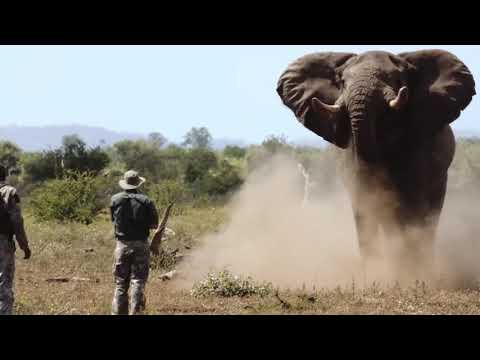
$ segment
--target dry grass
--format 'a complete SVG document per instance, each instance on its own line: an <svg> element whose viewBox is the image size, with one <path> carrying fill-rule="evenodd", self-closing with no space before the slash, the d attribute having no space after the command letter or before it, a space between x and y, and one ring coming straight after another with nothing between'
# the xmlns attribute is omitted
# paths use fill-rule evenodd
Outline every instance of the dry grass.
<svg viewBox="0 0 480 360"><path fill-rule="evenodd" d="M28 262L21 259L22 251L17 251L17 268L15 286L16 299L15 310L17 314L109 314L113 288L113 280L111 272L113 250L115 245L112 235L112 227L106 217L89 226L36 223L27 214L26 222L33 253L32 257ZM309 289L285 290L263 297L258 296L244 297L217 297L195 298L186 290L178 290L172 281L159 280L162 269L153 269L147 287L147 314L480 314L480 293L476 290L464 290L460 291L431 289L421 284L413 284L408 288L401 289L397 287L383 288L373 285L360 291L355 284L348 288L331 290L321 289ZM224 209L190 209L184 215L173 217L170 226L176 230L176 236L167 243L168 248L178 248L186 253L185 246L195 246L195 240L203 233L216 230L224 222L226 214ZM54 277L74 277L89 278L96 281L47 282L46 279Z"/></svg>

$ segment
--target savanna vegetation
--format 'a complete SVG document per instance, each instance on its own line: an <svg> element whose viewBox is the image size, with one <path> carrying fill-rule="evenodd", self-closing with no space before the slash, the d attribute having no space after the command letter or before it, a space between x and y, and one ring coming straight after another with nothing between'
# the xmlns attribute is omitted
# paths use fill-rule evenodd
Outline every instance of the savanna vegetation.
<svg viewBox="0 0 480 360"><path fill-rule="evenodd" d="M293 157L309 171L313 179L325 187L334 186L337 151L331 146L320 148L293 146L284 136L269 136L261 144L244 147L228 146L221 150L212 149L212 137L207 128L191 128L180 145L170 143L161 133L153 133L142 140L125 140L109 146L90 147L75 134L65 136L61 147L41 152L25 152L10 141L0 141L0 162L9 168L9 181L19 189L33 256L27 261L17 260L15 312L19 314L109 314L113 288L111 271L114 242L108 207L111 195L119 191L118 181L126 170L134 169L147 179L143 189L155 202L160 212L171 202L176 202L168 226L175 231L165 239L163 255L152 260L152 270L147 289L147 314L174 313L380 313L480 313L480 298L477 290L460 292L428 289L424 284L417 284L407 289L394 288L380 289L374 286L359 291L354 283L350 288L332 290L316 289L277 289L274 284L256 283L254 279L223 270L216 274L212 273L189 291L176 289L171 282L162 280L160 275L173 269L197 244L202 235L217 231L229 216L228 201L252 172L279 152ZM458 140L457 152L450 174L450 192L476 188L480 179L480 140L472 138Z"/></svg>

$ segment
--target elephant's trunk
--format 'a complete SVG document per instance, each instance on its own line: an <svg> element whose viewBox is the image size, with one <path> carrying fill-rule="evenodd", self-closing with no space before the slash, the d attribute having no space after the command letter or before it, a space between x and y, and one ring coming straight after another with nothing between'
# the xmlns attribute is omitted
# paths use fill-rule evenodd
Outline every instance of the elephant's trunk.
<svg viewBox="0 0 480 360"><path fill-rule="evenodd" d="M367 163L375 162L378 158L378 152L376 134L374 104L374 87L366 81L359 81L356 87L351 90L347 106L350 117L352 132L352 148L356 166L360 168Z"/></svg>

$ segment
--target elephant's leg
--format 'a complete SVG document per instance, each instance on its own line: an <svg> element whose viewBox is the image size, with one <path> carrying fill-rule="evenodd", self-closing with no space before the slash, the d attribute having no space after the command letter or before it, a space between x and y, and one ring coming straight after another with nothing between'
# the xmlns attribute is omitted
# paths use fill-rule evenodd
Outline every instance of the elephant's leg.
<svg viewBox="0 0 480 360"><path fill-rule="evenodd" d="M375 201L377 197L376 188L374 183L368 183L369 178L362 178L360 174L355 173L354 181L346 181L347 187L349 191L354 218L361 261L362 263L362 271L364 285L374 280L378 273L377 269L383 259L383 253L379 236L378 237L379 228L379 224L376 212Z"/></svg>
<svg viewBox="0 0 480 360"><path fill-rule="evenodd" d="M412 181L406 181L404 186L406 198L406 204L409 210L406 217L407 233L406 241L414 262L411 267L416 270L416 277L420 280L433 280L435 273L435 241L439 220L444 203L448 179L448 169L453 159L455 151L455 140L451 128L447 126L430 142L425 142L422 148L418 149L413 158L407 173L414 174Z"/></svg>
<svg viewBox="0 0 480 360"><path fill-rule="evenodd" d="M423 281L430 282L434 280L435 270L435 243L436 233L439 216L439 214L435 214L434 217L435 218L428 222L423 232L423 235L421 239L417 239L419 245L417 250L418 258L418 278Z"/></svg>
<svg viewBox="0 0 480 360"><path fill-rule="evenodd" d="M408 225L405 229L404 233L405 243L405 250L402 255L403 257L402 262L407 270L405 273L406 277L414 281L428 281L432 279L434 263L434 243L436 226L430 225L423 225L419 226L416 224L414 225Z"/></svg>
<svg viewBox="0 0 480 360"><path fill-rule="evenodd" d="M446 174L439 180L431 185L429 194L424 206L419 210L417 215L410 221L409 228L414 231L407 231L407 242L412 254L412 260L416 263L411 267L416 270L416 279L430 282L434 280L435 270L435 246L436 234L440 217L444 202L446 192L447 178Z"/></svg>
<svg viewBox="0 0 480 360"><path fill-rule="evenodd" d="M380 240L378 236L378 222L374 215L375 214L365 214L358 210L354 210L354 214L357 232L360 255L362 260L364 281L367 283L374 279L378 269L376 268L382 260L382 252Z"/></svg>
<svg viewBox="0 0 480 360"><path fill-rule="evenodd" d="M435 240L440 212L436 211L433 212L429 209L425 209L420 212L414 212L398 220L399 224L400 241L396 261L396 271L400 280L404 282L423 281L428 282L432 281L434 277L435 255Z"/></svg>
<svg viewBox="0 0 480 360"><path fill-rule="evenodd" d="M430 282L434 280L435 276L435 245L438 225L445 198L447 183L447 175L445 175L443 180L438 182L432 189L429 200L429 207L428 212L425 216L423 236L419 239L416 239L418 243L418 260L420 277Z"/></svg>
<svg viewBox="0 0 480 360"><path fill-rule="evenodd" d="M401 254L403 253L404 241L404 235L402 229L402 224L400 223L398 218L393 211L388 213L384 213L381 219L381 224L385 239L386 261L389 266L388 269L391 281L396 281L401 280L404 269L401 259Z"/></svg>

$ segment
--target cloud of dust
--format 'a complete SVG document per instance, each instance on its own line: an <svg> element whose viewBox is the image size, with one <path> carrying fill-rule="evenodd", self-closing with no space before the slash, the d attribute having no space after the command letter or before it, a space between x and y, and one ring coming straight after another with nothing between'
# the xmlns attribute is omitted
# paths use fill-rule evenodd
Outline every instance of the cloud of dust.
<svg viewBox="0 0 480 360"><path fill-rule="evenodd" d="M478 282L480 273L480 244L479 240L480 230L480 213L477 206L480 200L480 184L476 184L479 186L465 188L461 190L453 190L447 191L444 207L437 232L436 247L436 253L437 269L438 275L445 285L456 287L465 287L478 286Z"/></svg>
<svg viewBox="0 0 480 360"><path fill-rule="evenodd" d="M303 207L304 189L304 179L296 161L284 155L276 155L270 162L251 174L230 205L231 219L220 232L208 235L201 240L202 245L190 254L189 259L178 268L182 275L175 283L181 287L191 287L194 282L204 278L209 271L217 271L226 267L235 273L250 276L259 281L270 281L276 286L294 288L303 287L323 287L350 286L353 280L358 286L365 285L362 271L355 226L349 196L337 173L331 173L332 177L338 178L336 186L326 186L316 183L315 193ZM474 279L480 270L480 246L476 236L480 233L480 218L475 212L476 199L480 197L480 192L450 191L447 195L437 234L436 247L436 271L447 284L463 285L468 280ZM382 280L382 276L388 273L385 267L379 267L374 270L376 278L369 278L368 282ZM389 239L390 244L396 239Z"/></svg>
<svg viewBox="0 0 480 360"><path fill-rule="evenodd" d="M358 276L359 261L354 224L349 200L345 191L340 187L333 192L321 191L322 195L312 199L302 208L304 189L303 177L295 161L285 156L278 155L262 168L251 174L231 204L231 220L219 234L212 234L201 240L204 245L192 253L191 260L180 269L186 285L203 278L208 271L221 269L227 267L235 273L252 276L255 280L270 281L276 285L284 287L319 286L337 286L341 283L351 283L354 278Z"/></svg>

